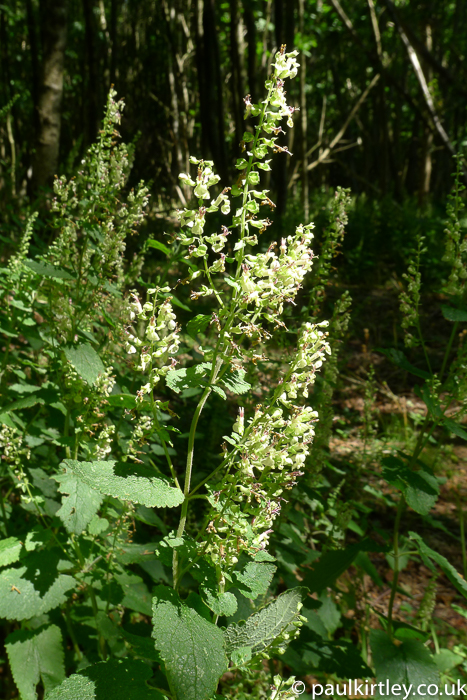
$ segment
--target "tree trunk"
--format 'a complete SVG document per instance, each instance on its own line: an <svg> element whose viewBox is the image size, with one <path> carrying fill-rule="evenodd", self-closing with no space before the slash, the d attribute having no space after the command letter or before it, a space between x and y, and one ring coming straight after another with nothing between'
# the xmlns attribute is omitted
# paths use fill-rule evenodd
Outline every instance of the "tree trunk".
<svg viewBox="0 0 467 700"><path fill-rule="evenodd" d="M84 80L85 92L83 96L83 104L88 106L85 112L85 145L91 144L94 140L98 132L101 114L100 113L99 82L98 78L99 70L99 58L96 43L97 31L94 10L94 0L82 0L83 11L85 23L85 50L87 69L87 84Z"/></svg>
<svg viewBox="0 0 467 700"><path fill-rule="evenodd" d="M43 28L43 53L41 77L39 91L39 100L37 106L39 128L33 165L33 187L34 191L51 183L52 179L58 168L61 120L61 107L63 91L63 80L67 25L67 0L42 0L41 7L41 13L45 20Z"/></svg>
<svg viewBox="0 0 467 700"><path fill-rule="evenodd" d="M248 66L247 70L248 74L248 91L251 96L251 101L254 102L257 100L256 89L256 72L257 68L256 63L256 44L257 40L256 33L256 26L255 19L252 7L253 3L252 0L244 0L243 4L248 48Z"/></svg>
<svg viewBox="0 0 467 700"><path fill-rule="evenodd" d="M284 0L275 0L274 10L275 20L275 28L276 50L279 50L282 44L286 44L288 53L293 50L294 20L295 2L287 2L287 7L285 7ZM276 213L280 217L285 213L287 200L287 188L288 162L286 154L281 154L276 161L273 172L274 172L277 190L276 203ZM289 133L284 139L280 140L280 144L289 147ZM289 92L288 104L291 104Z"/></svg>
<svg viewBox="0 0 467 700"><path fill-rule="evenodd" d="M214 0L196 0L195 24L196 28L196 59L199 85L200 111L202 134L202 153L204 157L209 150L223 181L227 183L227 173L225 143L223 109L223 100L219 50L216 30Z"/></svg>
<svg viewBox="0 0 467 700"><path fill-rule="evenodd" d="M239 21L238 4L237 0L230 0L230 52L232 71L232 106L235 128L235 133L234 156L239 157L239 144L242 138L243 130L243 94L242 75L238 42L238 27Z"/></svg>

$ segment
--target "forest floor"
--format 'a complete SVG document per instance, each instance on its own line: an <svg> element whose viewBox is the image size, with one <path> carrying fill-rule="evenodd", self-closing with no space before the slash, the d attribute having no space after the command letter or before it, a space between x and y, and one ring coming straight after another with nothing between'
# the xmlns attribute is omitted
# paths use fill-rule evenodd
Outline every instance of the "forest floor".
<svg viewBox="0 0 467 700"><path fill-rule="evenodd" d="M354 309L350 339L342 350L343 360L339 386L334 396L335 428L330 444L331 462L356 464L367 449L370 469L365 470L370 485L389 497L397 492L380 477L382 457L398 450L408 450L415 442L416 428L426 414L426 405L415 393L418 380L392 365L378 349L382 347L403 347L400 326L397 291L388 284L385 289L353 289ZM435 432L433 441L420 457L441 478L440 495L429 516L423 517L408 509L403 517L402 534L412 531L418 533L431 548L440 553L460 572L464 571L460 522L462 517L467 530L467 444L459 438L440 430ZM436 582L436 601L432 618L441 645L448 648L460 643L467 644L467 620L453 608L454 604L466 609L465 601L441 571ZM400 575L399 586L407 595L396 595L394 613L395 619L412 624L428 584L433 578L433 573L417 558L411 558ZM387 615L393 573L384 554L372 553L370 558L385 585L381 588L365 574L364 582L367 598L373 612L370 627L377 626L378 612ZM432 295L424 301L427 337L432 339L434 361L439 363L451 329L443 318L439 307L444 300L442 295ZM377 435L367 447L362 438L365 386L370 366L375 368L376 389L372 409L378 428ZM395 511L382 500L372 499L370 520L392 532ZM339 582L345 586L345 576Z"/></svg>

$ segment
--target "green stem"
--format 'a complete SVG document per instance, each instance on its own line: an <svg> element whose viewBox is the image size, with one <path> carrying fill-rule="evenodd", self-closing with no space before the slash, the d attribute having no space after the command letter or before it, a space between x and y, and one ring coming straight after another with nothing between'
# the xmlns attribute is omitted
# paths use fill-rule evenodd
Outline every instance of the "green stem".
<svg viewBox="0 0 467 700"><path fill-rule="evenodd" d="M462 553L463 571L464 579L467 580L467 546L465 532L465 525L464 512L461 501L459 496L457 496L457 500L459 513L459 521L460 529L461 545Z"/></svg>
<svg viewBox="0 0 467 700"><path fill-rule="evenodd" d="M88 593L90 598L94 616L97 624L97 619L99 610L98 609L97 602L94 591L91 585L87 583L87 587ZM86 568L85 567L85 560L83 555L80 549L78 542L72 534L72 542L79 562L82 569ZM107 659L106 644L104 637L98 632L99 650L101 657L105 660Z"/></svg>
<svg viewBox="0 0 467 700"><path fill-rule="evenodd" d="M63 614L64 616L68 633L72 641L74 650L79 661L81 662L83 658L81 651L79 647L75 633L73 627L70 614L71 601L69 600L65 610Z"/></svg>
<svg viewBox="0 0 467 700"><path fill-rule="evenodd" d="M0 508L1 508L4 525L5 536L8 537L8 533L7 518L4 501L3 490L1 486L0 487Z"/></svg>
<svg viewBox="0 0 467 700"><path fill-rule="evenodd" d="M203 258L204 264L206 275L208 279L211 289L213 290L216 297L218 301L220 306L223 307L224 305L213 283L207 264L206 257Z"/></svg>
<svg viewBox="0 0 467 700"><path fill-rule="evenodd" d="M186 523L189 502L188 497L190 490L193 464L194 450L194 444L199 417L212 390L211 386L207 386L203 393L195 411L191 424L188 442L188 451L185 475L184 490L184 500L182 506L180 519L177 531L177 537L182 537ZM173 584L175 589L178 589L179 579L179 562L177 550L174 548L173 559Z"/></svg>
<svg viewBox="0 0 467 700"><path fill-rule="evenodd" d="M459 322L456 321L452 329L451 333L446 350L441 369L439 378L441 382L443 377L447 362L448 361L452 346L457 330Z"/></svg>
<svg viewBox="0 0 467 700"><path fill-rule="evenodd" d="M180 486L178 480L168 449L166 442L162 436L161 431L161 427L158 419L157 412L157 406L156 408L153 392L150 392L151 404L152 411L154 418L157 432L162 445L167 462L172 476L177 487L180 489Z"/></svg>
<svg viewBox="0 0 467 700"><path fill-rule="evenodd" d="M400 523L405 504L405 499L403 495L401 495L398 506L396 518L394 527L393 542L394 570L394 574L392 583L390 599L388 609L388 634L392 637L392 619L394 602L398 584L399 574L399 533Z"/></svg>

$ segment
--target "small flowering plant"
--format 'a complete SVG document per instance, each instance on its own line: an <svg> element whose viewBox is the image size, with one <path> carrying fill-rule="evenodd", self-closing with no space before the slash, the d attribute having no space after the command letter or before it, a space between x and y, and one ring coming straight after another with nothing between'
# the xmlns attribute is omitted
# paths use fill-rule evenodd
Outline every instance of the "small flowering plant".
<svg viewBox="0 0 467 700"><path fill-rule="evenodd" d="M286 327L281 317L286 305L294 304L305 277L313 265L312 225L299 225L294 233L257 253L262 232L272 223L262 212L275 208L266 190L260 188L260 172L270 170L268 154L285 150L277 142L284 116L291 127L293 108L287 106L283 81L297 73L296 52L288 53L283 49L276 56L273 76L266 84L267 98L257 106L246 97L247 115L256 117L256 125L242 137L244 154L236 163L239 174L235 185L216 192L219 181L212 162L190 158L195 172L180 174L182 184L192 189L195 207L177 211L180 228L174 239L185 248L190 273L181 283L190 285L192 302L211 296L214 308L211 314L198 314L187 323L187 333L196 340L202 334L202 346L197 347L203 361L178 357L183 331L174 311L172 292L169 286L148 289L145 301L135 292L131 297L127 335L127 350L143 380L136 392L139 413L138 424L157 433L175 484L184 491L178 528L161 543L156 554L172 564L173 584L172 603L185 607L178 597L189 574L199 582L201 600L211 612L213 623L236 614L238 593L252 599L266 593L275 569L268 547L270 534L289 492L302 474L313 439L317 414L307 402L316 375L330 351L326 330L327 323L304 323L277 385L250 416L240 407L230 435L225 435L221 462L208 477L192 485L197 462L195 439L200 416L212 393L227 399L226 392L242 395L252 388L246 378L248 367L260 361L264 367L272 358L268 353L275 329ZM281 596L269 606L291 607L272 639L256 644L245 628L230 625L225 632L228 658L239 668L286 646L287 641L299 632L302 589L295 589ZM187 455L183 478L171 456L171 441L159 418L168 405L157 397L162 381L174 392L199 389L188 437ZM206 503L205 530L196 532L188 527L190 506L201 496ZM162 589L152 601L156 620L168 606L167 592ZM215 232L209 226L209 215L220 212L226 219ZM154 629L156 645L167 664L161 633ZM174 685L179 681L177 671L167 671ZM223 660L219 668L228 668Z"/></svg>

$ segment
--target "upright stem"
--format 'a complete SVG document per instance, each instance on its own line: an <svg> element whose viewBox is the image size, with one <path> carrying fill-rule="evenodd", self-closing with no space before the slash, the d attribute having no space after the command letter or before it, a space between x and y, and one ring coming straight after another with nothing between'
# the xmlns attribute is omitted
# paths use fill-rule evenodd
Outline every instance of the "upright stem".
<svg viewBox="0 0 467 700"><path fill-rule="evenodd" d="M389 604L388 611L388 632L391 637L392 635L392 618L394 602L398 584L399 574L399 531L400 523L405 504L405 497L401 495L398 506L394 528L393 541L394 573Z"/></svg>
<svg viewBox="0 0 467 700"><path fill-rule="evenodd" d="M177 531L177 537L181 537L184 531L186 522L189 503L188 497L190 490L193 464L194 448L194 444L199 417L212 390L210 385L204 391L195 411L191 424L188 442L188 451L185 475L184 492L184 500L182 506L180 519ZM177 550L174 548L173 559L173 583L175 590L178 586L179 582L179 560ZM213 381L216 379L214 375Z"/></svg>

